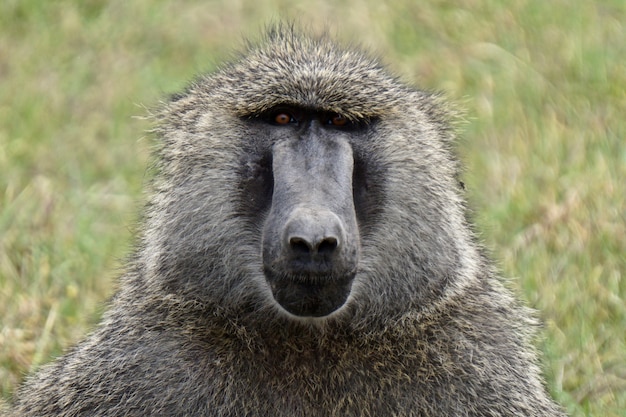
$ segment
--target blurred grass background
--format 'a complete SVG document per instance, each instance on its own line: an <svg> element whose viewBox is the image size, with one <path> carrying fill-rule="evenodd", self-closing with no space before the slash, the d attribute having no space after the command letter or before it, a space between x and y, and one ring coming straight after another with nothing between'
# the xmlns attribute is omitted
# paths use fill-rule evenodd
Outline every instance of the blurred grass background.
<svg viewBox="0 0 626 417"><path fill-rule="evenodd" d="M551 393L574 416L626 416L626 20L626 3L622 0L510 0L409 1L349 0L323 1L312 0L202 1L2 0L0 7L0 387L5 402L28 371L47 361L84 336L97 321L129 249L142 195L152 138L144 132L151 126L141 117L166 94L182 88L198 72L209 71L241 45L243 36L256 37L266 23L285 16L317 29L327 27L341 40L358 42L380 55L393 71L412 84L444 92L467 111L458 150L467 168L464 177L482 238L517 291L538 311L546 329L539 341Z"/></svg>

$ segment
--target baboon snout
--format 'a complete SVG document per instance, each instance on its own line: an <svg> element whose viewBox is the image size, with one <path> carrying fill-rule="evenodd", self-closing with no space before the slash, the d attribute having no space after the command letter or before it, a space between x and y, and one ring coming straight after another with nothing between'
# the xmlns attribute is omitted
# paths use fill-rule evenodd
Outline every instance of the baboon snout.
<svg viewBox="0 0 626 417"><path fill-rule="evenodd" d="M324 131L313 123L311 128L293 132L295 137L290 140L285 139L276 143L273 148L272 160L273 188L271 206L263 232L263 265L265 276L276 302L291 314L304 317L324 317L342 307L348 298L356 272L359 254L359 234L354 205L352 180L353 174L353 153L350 145L343 135L334 130Z"/></svg>

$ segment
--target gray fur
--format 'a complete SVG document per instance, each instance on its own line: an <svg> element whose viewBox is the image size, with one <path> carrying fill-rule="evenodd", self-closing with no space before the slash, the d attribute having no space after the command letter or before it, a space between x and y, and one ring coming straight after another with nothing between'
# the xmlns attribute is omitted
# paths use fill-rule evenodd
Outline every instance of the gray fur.
<svg viewBox="0 0 626 417"><path fill-rule="evenodd" d="M308 38L287 27L272 28L260 46L252 46L241 59L197 81L160 110L156 132L163 143L158 152L159 167L140 242L108 310L97 329L69 352L30 377L16 394L13 415L18 416L361 416L563 416L562 411L547 395L530 341L536 326L531 314L503 287L467 223L464 197L457 181L457 163L450 150L455 138L438 97L403 85L359 51L339 47L326 38ZM241 185L247 169L269 145L263 142L261 124L254 118L279 104L339 113L353 120L368 120L358 141L350 142L355 155L367 158L372 187L368 211L359 219L358 266L349 297L343 306L328 316L315 318L290 316L276 304L263 273L262 238L267 212L262 210L252 217Z"/></svg>

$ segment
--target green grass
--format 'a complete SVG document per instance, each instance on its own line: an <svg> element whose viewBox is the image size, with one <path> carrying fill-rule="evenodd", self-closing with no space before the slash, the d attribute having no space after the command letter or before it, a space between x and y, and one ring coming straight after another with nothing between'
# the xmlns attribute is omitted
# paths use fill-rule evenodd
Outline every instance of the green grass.
<svg viewBox="0 0 626 417"><path fill-rule="evenodd" d="M540 341L550 391L573 416L626 416L626 56L626 4L621 0L510 0L411 1L339 0L334 2L265 0L253 2L209 1L69 1L5 0L0 6L0 387L5 402L28 371L47 361L84 336L97 321L132 241L133 229L143 198L141 193L152 139L144 132L151 126L140 118L167 93L180 89L196 72L210 70L242 43L242 35L256 36L265 24L283 15L315 28L328 27L342 40L360 42L380 56L405 80L428 89L441 90L467 111L458 150L467 168L464 176L481 235L513 287L538 311L546 329Z"/></svg>

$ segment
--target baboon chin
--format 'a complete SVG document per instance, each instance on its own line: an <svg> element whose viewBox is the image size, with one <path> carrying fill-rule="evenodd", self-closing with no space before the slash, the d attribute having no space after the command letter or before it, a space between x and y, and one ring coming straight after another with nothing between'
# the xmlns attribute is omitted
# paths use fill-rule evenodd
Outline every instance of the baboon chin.
<svg viewBox="0 0 626 417"><path fill-rule="evenodd" d="M469 225L447 108L438 96L404 85L361 50L343 47L324 36L308 36L291 27L279 25L267 31L264 41L215 73L199 77L186 90L172 97L157 113L155 133L160 143L155 155L157 168L137 245L104 318L92 333L60 358L31 375L14 396L13 416L290 416L564 416L545 390L532 340L536 325L531 313L504 287ZM302 322L324 324L306 327Z"/></svg>

